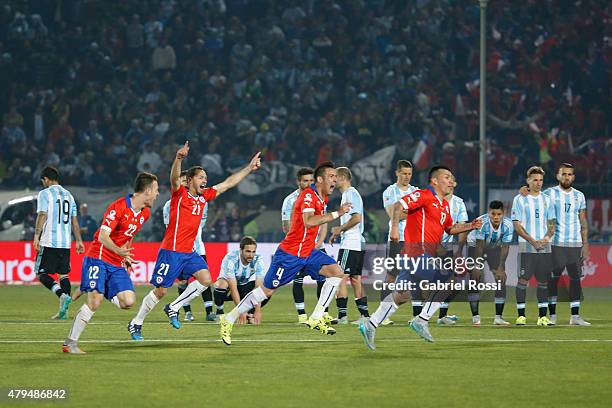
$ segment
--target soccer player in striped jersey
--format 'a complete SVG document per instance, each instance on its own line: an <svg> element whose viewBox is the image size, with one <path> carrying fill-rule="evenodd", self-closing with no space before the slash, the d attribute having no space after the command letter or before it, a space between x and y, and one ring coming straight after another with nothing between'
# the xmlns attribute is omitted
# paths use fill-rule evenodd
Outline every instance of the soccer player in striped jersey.
<svg viewBox="0 0 612 408"><path fill-rule="evenodd" d="M177 313L184 304L201 295L211 284L211 278L206 261L194 251L194 245L201 222L205 205L229 189L234 187L252 172L260 167L261 163L258 152L252 159L249 164L220 183L212 187L206 187L207 177L205 170L199 166L189 168L187 175L187 187L180 182L181 166L189 151L189 145L187 141L177 152L172 167L170 177L171 187L170 222L165 233L150 282L155 288L145 296L137 314L127 326L133 340L143 340L142 327L145 318L167 292L177 278L188 279L195 278L173 302L165 305L164 310L172 326L176 329L181 327Z"/></svg>
<svg viewBox="0 0 612 408"><path fill-rule="evenodd" d="M340 217L340 225L331 228L332 236L329 242L334 242L336 238L341 237L338 263L351 282L355 297L355 302L361 317L352 324L359 324L363 318L369 317L367 298L363 292L361 278L365 254L364 219L363 201L360 194L352 185L352 174L349 168L340 166L337 170L337 186L342 195L341 204L350 203L352 206L349 212ZM338 310L338 324L348 324L347 314L348 294L346 282L346 278L344 278L338 289L336 302Z"/></svg>
<svg viewBox="0 0 612 408"><path fill-rule="evenodd" d="M306 325L311 329L330 335L335 334L335 330L329 326L324 317L325 310L331 302L344 275L341 269L334 259L315 247L319 226L329 222L348 212L351 207L350 203L342 204L337 211L330 213L325 212L329 196L336 187L336 170L332 162L324 162L315 169L315 183L301 192L294 205L290 231L280 244L272 259L272 262L264 278L263 286L248 293L235 308L221 319L220 337L226 345L231 345L231 334L234 324L242 314L270 298L278 288L291 282L303 268L315 280L320 280L322 276L326 277L318 302Z"/></svg>
<svg viewBox="0 0 612 408"><path fill-rule="evenodd" d="M549 326L553 323L547 318L548 300L548 285L552 272L552 259L550 242L555 232L556 217L553 204L549 197L541 192L545 172L541 167L533 166L527 170L527 182L530 190L527 196L519 194L514 197L512 209L512 219L515 230L519 237L519 267L516 293L518 317L515 325L526 325L525 307L526 291L530 278L535 275L537 283L537 293L539 317L537 322L537 326Z"/></svg>
<svg viewBox="0 0 612 408"><path fill-rule="evenodd" d="M573 165L569 163L561 163L556 176L559 183L557 186L546 189L543 193L551 199L555 214L556 224L552 244L553 271L548 287L550 320L556 325L556 308L558 292L558 283L561 275L566 268L569 277L570 325L587 326L591 324L580 317L579 311L582 294L581 282L582 272L582 263L589 255L588 232L588 224L586 210L586 202L584 194L572 186L575 179L575 173Z"/></svg>
<svg viewBox="0 0 612 408"><path fill-rule="evenodd" d="M133 193L119 199L110 204L104 215L102 224L96 233L82 264L81 292L87 292L87 299L75 317L70 332L63 345L63 353L83 354L77 343L83 331L105 298L120 309L129 309L136 303L136 296L128 269L134 264L132 242L136 233L140 230L151 214L150 209L159 194L157 177L149 173L139 173L135 180Z"/></svg>
<svg viewBox="0 0 612 408"><path fill-rule="evenodd" d="M388 186L382 194L383 206L389 218L389 232L387 241L386 256L389 258L393 258L401 252L404 242L405 215L402 213L399 223L399 241L394 241L390 239L390 233L392 221L394 205L404 196L418 190L418 188L410 184L413 173L413 166L411 162L407 160L398 160L396 167L396 182ZM420 289L412 292L412 300L413 316L417 316L420 312L422 307L422 298ZM385 283L393 283L400 271L395 268L387 271L385 278ZM385 289L381 291L380 301L384 299L392 292ZM393 320L387 319L381 325L393 324Z"/></svg>
<svg viewBox="0 0 612 408"><path fill-rule="evenodd" d="M504 207L501 201L493 200L489 205L488 212L480 217L483 223L481 228L470 232L467 237L468 249L468 257L473 259L484 258L488 264L497 282L501 284L500 288L495 291L495 312L494 325L510 325L502 318L506 296L506 278L505 265L509 251L509 245L513 239L514 228L511 220L504 216ZM473 318L477 316L477 321L480 322L479 311L479 298L469 301ZM476 268L470 272L472 280L480 282L483 275L483 269Z"/></svg>
<svg viewBox="0 0 612 408"><path fill-rule="evenodd" d="M224 302L231 299L237 306L243 297L257 287L261 287L266 268L260 255L256 254L257 246L255 239L249 236L244 236L240 242L240 249L227 253L222 261L220 273L215 285L215 303L217 307L217 315L224 315ZM241 314L237 322L242 324L247 323L259 324L261 321L261 304L258 305L246 313Z"/></svg>
<svg viewBox="0 0 612 408"><path fill-rule="evenodd" d="M202 238L202 231L207 221L208 215L208 203L206 203L203 209L203 213L194 246L196 253L202 257L206 262L206 253L204 244ZM206 314L206 321L216 321L216 316L213 312L213 304L211 287L209 287L202 293ZM170 221L170 199L164 204L163 211L163 215L164 225L167 227ZM183 306L185 313L184 321L189 322L193 321L194 317L189 303L185 303ZM179 296L184 292L188 284L188 280L179 280L177 287ZM185 170L181 172L180 183L186 186L187 178L187 171Z"/></svg>
<svg viewBox="0 0 612 408"><path fill-rule="evenodd" d="M469 223L453 224L448 203L444 197L450 193L454 182L450 169L445 166L434 166L429 173L430 185L425 189L416 191L402 198L394 207L390 238L395 241L399 240L398 226L401 212L406 212L405 245L402 253L414 262L403 262L404 266L396 280L396 284L407 287L397 289L386 297L372 316L361 323L359 328L368 348L375 349L375 335L378 325L398 310L399 306L410 299L410 291L407 286L412 283L418 286L421 281L438 282L445 279L445 274L437 268L434 262L443 233L458 234L482 227L482 221L477 219ZM425 340L434 342L428 327L428 321L440 306L440 301L431 302L429 308L424 307L419 315L411 320L409 327ZM434 300L443 299L448 295L447 291L440 291L442 296L429 296Z"/></svg>
<svg viewBox="0 0 612 408"><path fill-rule="evenodd" d="M443 258L447 258L452 257L456 258L461 256L467 239L467 233L462 233L455 236L444 232L441 246L439 250ZM463 199L453 194L458 183L453 175L453 183L449 194L445 198L449 203L450 210L453 223L464 223L468 221L467 210ZM453 293L441 305L439 311L439 316L437 323L441 325L455 325L457 318L455 315L448 316L449 303L456 294L454 290ZM474 293L468 293L468 298L474 298ZM477 323L473 318L473 324L480 324L478 319Z"/></svg>
<svg viewBox="0 0 612 408"><path fill-rule="evenodd" d="M77 254L83 253L84 249L77 218L77 206L71 193L59 184L59 172L54 167L46 167L41 171L40 180L45 188L39 192L37 199L37 214L33 246L37 253L34 269L37 274L39 281L59 298L59 312L51 318L63 320L67 318L68 308L71 302L71 286L69 278L70 266L71 230L75 237ZM58 274L59 282L55 281L50 275Z"/></svg>

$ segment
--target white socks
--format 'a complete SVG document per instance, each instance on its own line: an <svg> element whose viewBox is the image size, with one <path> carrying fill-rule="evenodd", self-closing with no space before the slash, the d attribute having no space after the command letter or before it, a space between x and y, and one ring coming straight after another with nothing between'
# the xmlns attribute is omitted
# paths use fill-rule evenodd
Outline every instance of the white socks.
<svg viewBox="0 0 612 408"><path fill-rule="evenodd" d="M421 318L424 320L429 321L429 320L438 310L443 304L442 302L426 302L419 316Z"/></svg>
<svg viewBox="0 0 612 408"><path fill-rule="evenodd" d="M317 320L321 319L325 312L325 310L329 305L333 299L338 287L342 281L342 278L338 277L328 277L325 281L321 290L320 296L318 300L317 304L311 316L312 319Z"/></svg>
<svg viewBox="0 0 612 408"><path fill-rule="evenodd" d="M118 308L121 309L121 305L119 300L117 296L115 296L109 301Z"/></svg>
<svg viewBox="0 0 612 408"><path fill-rule="evenodd" d="M378 327L383 321L391 316L397 311L399 307L393 300L392 294L389 294L380 304L378 308L370 318L370 322L374 327Z"/></svg>
<svg viewBox="0 0 612 408"><path fill-rule="evenodd" d="M132 323L138 325L142 325L146 317L149 313L156 305L159 301L152 289L143 299L142 303L138 312L136 316L132 319Z"/></svg>
<svg viewBox="0 0 612 408"><path fill-rule="evenodd" d="M84 330L86 326L94 315L94 311L89 308L87 304L83 304L79 311L76 315L74 319L73 324L68 336L68 341L76 343Z"/></svg>
<svg viewBox="0 0 612 408"><path fill-rule="evenodd" d="M247 294L235 308L225 316L225 320L231 323L235 323L238 319L240 315L247 312L268 298L263 291L262 287L258 287Z"/></svg>
<svg viewBox="0 0 612 408"><path fill-rule="evenodd" d="M202 285L199 281L195 280L187 286L187 287L169 306L174 312L178 312L182 306L189 303L189 301L199 296L206 290L207 286Z"/></svg>

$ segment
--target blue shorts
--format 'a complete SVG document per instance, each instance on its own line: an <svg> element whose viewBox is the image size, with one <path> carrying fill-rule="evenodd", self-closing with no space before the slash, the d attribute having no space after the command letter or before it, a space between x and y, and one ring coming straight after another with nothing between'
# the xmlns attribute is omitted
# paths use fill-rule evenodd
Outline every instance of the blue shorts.
<svg viewBox="0 0 612 408"><path fill-rule="evenodd" d="M208 270L207 262L199 255L196 252L188 253L177 252L163 249L159 249L158 255L156 263L150 282L153 286L167 288L172 286L177 277L181 280L188 280L196 272L203 269Z"/></svg>
<svg viewBox="0 0 612 408"><path fill-rule="evenodd" d="M402 267L396 279L396 283L401 282L414 282L415 285L424 280L430 282L447 282L453 275L452 271L443 270L437 267L443 264L443 259L426 254L414 257L408 257L408 265L401 264Z"/></svg>
<svg viewBox="0 0 612 408"><path fill-rule="evenodd" d="M320 250L314 249L306 259L289 254L278 248L273 256L271 264L264 278L264 287L271 289L275 289L288 283L292 282L298 273L303 270L303 276L307 275L316 280L320 280L323 278L319 273L321 268L326 265L332 264L336 264L336 261L328 255Z"/></svg>
<svg viewBox="0 0 612 408"><path fill-rule="evenodd" d="M83 292L91 292L96 291L104 295L108 300L112 299L118 293L129 290L134 292L134 287L128 271L124 268L113 265L99 259L84 257L82 267L82 273L80 289Z"/></svg>

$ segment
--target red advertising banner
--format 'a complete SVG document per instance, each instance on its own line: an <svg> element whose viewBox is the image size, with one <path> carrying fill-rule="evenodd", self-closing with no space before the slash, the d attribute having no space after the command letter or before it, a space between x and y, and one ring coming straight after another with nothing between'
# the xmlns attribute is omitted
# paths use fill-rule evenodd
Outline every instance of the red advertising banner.
<svg viewBox="0 0 612 408"><path fill-rule="evenodd" d="M36 254L30 242L0 241L0 283L9 284L18 284L29 283L37 281L34 269ZM133 267L134 271L131 276L134 283L140 284L148 282L152 274L155 264L160 243L133 243L135 259L140 261ZM206 243L207 258L211 274L214 281L218 275L221 262L227 251L228 244L224 243ZM84 255L77 255L73 244L71 255L71 271L69 275L71 282L81 282L81 266Z"/></svg>

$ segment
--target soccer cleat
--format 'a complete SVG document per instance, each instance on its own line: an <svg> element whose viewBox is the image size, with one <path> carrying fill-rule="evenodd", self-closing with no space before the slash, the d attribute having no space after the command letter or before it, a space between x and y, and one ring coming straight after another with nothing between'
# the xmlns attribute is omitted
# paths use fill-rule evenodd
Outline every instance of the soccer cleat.
<svg viewBox="0 0 612 408"><path fill-rule="evenodd" d="M437 324L440 325L447 325L451 326L456 324L456 320L452 320L449 316L445 316L445 317L437 319Z"/></svg>
<svg viewBox="0 0 612 408"><path fill-rule="evenodd" d="M232 342L231 338L231 334L233 327L234 324L226 320L224 315L221 315L220 320L220 333L221 339L225 344L229 346Z"/></svg>
<svg viewBox="0 0 612 408"><path fill-rule="evenodd" d="M393 321L388 318L386 318L386 319L382 321L380 325L383 326L393 325L394 323L394 321Z"/></svg>
<svg viewBox="0 0 612 408"><path fill-rule="evenodd" d="M434 342L434 338L429 331L428 322L424 320L419 317L414 317L409 323L409 328L413 330L414 332L426 341L430 342Z"/></svg>
<svg viewBox="0 0 612 408"><path fill-rule="evenodd" d="M195 320L195 318L192 312L191 311L187 311L185 314L184 319L185 322L190 322Z"/></svg>
<svg viewBox="0 0 612 408"><path fill-rule="evenodd" d="M327 325L334 325L338 324L338 319L335 318L330 315L326 312L323 317L324 323ZM307 321L308 323L308 320Z"/></svg>
<svg viewBox="0 0 612 408"><path fill-rule="evenodd" d="M459 320L458 316L454 315L447 315L448 318L453 321L456 322Z"/></svg>
<svg viewBox="0 0 612 408"><path fill-rule="evenodd" d="M62 351L63 353L76 354L86 354L85 352L78 347L76 342L71 342L67 344L65 342L62 346Z"/></svg>
<svg viewBox="0 0 612 408"><path fill-rule="evenodd" d="M366 321L368 318L364 316L361 316L360 318L351 322L349 322L353 325L359 326L362 322Z"/></svg>
<svg viewBox="0 0 612 408"><path fill-rule="evenodd" d="M476 316L472 316L472 325L475 326L480 326L481 324L481 320L479 315L474 315Z"/></svg>
<svg viewBox="0 0 612 408"><path fill-rule="evenodd" d="M375 339L376 329L370 322L370 318L364 318L359 325L359 330L363 337L367 347L372 350L376 350Z"/></svg>
<svg viewBox="0 0 612 408"><path fill-rule="evenodd" d="M576 316L571 316L569 323L569 325L578 326L591 326L591 323L586 321L579 316L580 315L574 315Z"/></svg>
<svg viewBox="0 0 612 408"><path fill-rule="evenodd" d="M145 340L144 339L142 335L142 325L138 325L134 324L130 321L127 326L128 332L129 332L132 339L132 340L139 341Z"/></svg>
<svg viewBox="0 0 612 408"><path fill-rule="evenodd" d="M58 319L61 320L66 320L67 318L68 309L72 301L72 298L68 295L64 293L64 294L61 295L60 300L60 308L58 314Z"/></svg>
<svg viewBox="0 0 612 408"><path fill-rule="evenodd" d="M511 324L503 319L504 318L499 317L495 317L494 320L494 325L506 326Z"/></svg>
<svg viewBox="0 0 612 408"><path fill-rule="evenodd" d="M310 329L319 331L324 334L330 335L334 335L336 332L336 330L326 324L324 318L322 318L318 320L316 320L311 317L310 317L307 322L306 324Z"/></svg>
<svg viewBox="0 0 612 408"><path fill-rule="evenodd" d="M522 326L526 325L527 321L526 317L524 316L520 316L516 318L515 325Z"/></svg>
<svg viewBox="0 0 612 408"><path fill-rule="evenodd" d="M53 320L58 320L59 318L59 312L55 314L50 318Z"/></svg>
<svg viewBox="0 0 612 408"><path fill-rule="evenodd" d="M554 315L550 315L550 318L549 319L552 324L552 325L556 325L557 319L557 317L555 313Z"/></svg>
<svg viewBox="0 0 612 408"><path fill-rule="evenodd" d="M342 318L338 318L337 321L338 321L337 324L341 325L345 325L349 324L349 321L347 316L343 316Z"/></svg>
<svg viewBox="0 0 612 408"><path fill-rule="evenodd" d="M181 325L178 319L178 312L176 312L171 309L169 304L166 304L163 309L169 319L169 323L176 329L180 329Z"/></svg>
<svg viewBox="0 0 612 408"><path fill-rule="evenodd" d="M218 318L216 314L214 313L208 313L206 317L206 321L215 322L219 321L218 320Z"/></svg>
<svg viewBox="0 0 612 408"><path fill-rule="evenodd" d="M541 316L543 317L539 317L537 321L537 326L552 326L553 324L548 318L547 316Z"/></svg>
<svg viewBox="0 0 612 408"><path fill-rule="evenodd" d="M308 320L308 315L304 313L305 314L299 314L298 317L298 324L306 324Z"/></svg>

